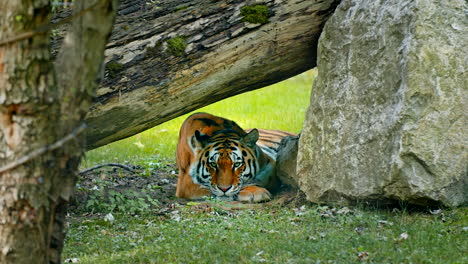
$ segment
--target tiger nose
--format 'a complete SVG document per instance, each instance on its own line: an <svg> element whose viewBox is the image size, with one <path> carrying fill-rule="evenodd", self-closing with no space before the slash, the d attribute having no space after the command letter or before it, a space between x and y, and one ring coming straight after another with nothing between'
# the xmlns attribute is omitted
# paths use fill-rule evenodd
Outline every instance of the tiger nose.
<svg viewBox="0 0 468 264"><path fill-rule="evenodd" d="M226 192L233 186L226 186L228 187L223 186L222 188L222 186L218 186L218 188L224 192Z"/></svg>

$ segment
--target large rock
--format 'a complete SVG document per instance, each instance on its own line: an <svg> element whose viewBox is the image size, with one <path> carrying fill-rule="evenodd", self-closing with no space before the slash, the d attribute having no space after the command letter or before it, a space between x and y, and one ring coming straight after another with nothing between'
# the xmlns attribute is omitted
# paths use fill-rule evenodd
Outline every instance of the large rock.
<svg viewBox="0 0 468 264"><path fill-rule="evenodd" d="M440 1L412 0L387 1L383 0L344 0L327 23L319 42L318 73L299 146L297 171L300 187L311 201L320 202L346 203L367 200L377 200L381 201L402 200L421 205L439 205L456 206L466 203L468 194L467 157L467 84L466 65L467 37L466 2L462 0Z"/></svg>
<svg viewBox="0 0 468 264"><path fill-rule="evenodd" d="M278 176L282 183L287 185L295 189L299 189L298 185L298 181L296 171L297 158L298 148L299 136L288 136L283 138L278 148L278 152L276 160L276 175Z"/></svg>

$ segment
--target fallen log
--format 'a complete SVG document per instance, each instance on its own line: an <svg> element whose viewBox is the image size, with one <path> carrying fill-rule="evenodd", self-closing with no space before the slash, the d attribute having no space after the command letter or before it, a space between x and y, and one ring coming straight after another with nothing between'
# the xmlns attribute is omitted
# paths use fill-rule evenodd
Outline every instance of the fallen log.
<svg viewBox="0 0 468 264"><path fill-rule="evenodd" d="M209 104L234 95L266 86L293 76L316 66L316 49L319 35L326 20L338 4L339 0L309 1L265 0L260 3L256 1L206 1L172 0L166 1L122 0L120 8L111 38L106 49L105 73L95 100L86 118L88 127L85 131L89 150L133 135L159 124Z"/></svg>

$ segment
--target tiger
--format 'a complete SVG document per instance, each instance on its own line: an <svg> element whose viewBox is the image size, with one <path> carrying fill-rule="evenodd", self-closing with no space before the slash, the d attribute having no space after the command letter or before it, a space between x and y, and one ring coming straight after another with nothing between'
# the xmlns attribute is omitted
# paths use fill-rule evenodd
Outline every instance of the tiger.
<svg viewBox="0 0 468 264"><path fill-rule="evenodd" d="M296 135L288 132L277 130L254 129L244 130L233 121L206 113L196 113L189 116L183 123L180 129L176 152L176 160L179 173L176 188L176 197L190 199L199 199L209 195L220 199L245 202L265 202L272 199L272 194L279 189L281 182L275 174L275 168L277 149L282 138Z"/></svg>

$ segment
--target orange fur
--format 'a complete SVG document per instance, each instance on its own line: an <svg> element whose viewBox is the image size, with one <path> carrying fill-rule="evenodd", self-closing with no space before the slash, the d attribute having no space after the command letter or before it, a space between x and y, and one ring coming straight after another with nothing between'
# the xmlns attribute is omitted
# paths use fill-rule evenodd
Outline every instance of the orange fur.
<svg viewBox="0 0 468 264"><path fill-rule="evenodd" d="M190 166L194 161L196 154L192 152L192 150L188 144L188 140L194 135L196 130L197 130L206 135L210 136L215 132L219 130L228 129L228 128L236 131L242 134L246 134L244 130L234 122L229 120L206 113L195 113L187 118L183 124L180 131L176 154L177 162L179 173L178 181L176 191L176 196L180 198L195 199L199 198L203 196L210 195L210 191L201 187L197 184L193 183L192 179L189 174L189 170ZM199 119L205 119L212 120L213 124L209 125Z"/></svg>
<svg viewBox="0 0 468 264"><path fill-rule="evenodd" d="M194 183L190 174L190 166L198 161L198 155L202 149L199 141L195 140L196 131L201 132L203 136L207 136L211 140L215 140L221 135L225 137L225 132L211 137L216 131L223 130L234 130L242 140L250 138L244 130L234 122L230 120L205 113L197 113L188 117L182 125L179 135L179 139L177 147L177 163L179 171L179 175L176 192L176 196L180 198L195 199L212 194L210 190ZM253 158L258 161L258 178L256 182L258 186L250 185L242 186L237 196L238 201L255 202L259 202L266 201L271 199L270 191L275 191L281 184L274 171L275 161L270 155L274 154L279 142L284 136L296 136L285 131L265 130L260 129L260 138L258 138L258 132L256 131L257 142L253 141L253 149L247 152L256 153ZM232 170L234 162L228 158L229 149L225 150L219 150L218 169L211 169L205 162L206 169L211 175L211 184L222 189L234 186L239 183L239 176L234 173L244 169L245 165ZM206 153L208 146L203 151Z"/></svg>

